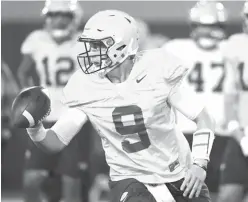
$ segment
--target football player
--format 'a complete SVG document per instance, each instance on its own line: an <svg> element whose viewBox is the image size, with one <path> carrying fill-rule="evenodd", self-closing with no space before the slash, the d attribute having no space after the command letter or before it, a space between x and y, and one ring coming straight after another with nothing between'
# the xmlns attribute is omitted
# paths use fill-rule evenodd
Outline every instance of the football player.
<svg viewBox="0 0 248 202"><path fill-rule="evenodd" d="M228 40L223 51L228 69L228 78L225 89L225 95L226 115L229 128L234 128L233 124L236 125L236 129L231 134L235 139L229 138L223 159L222 174L218 202L233 202L242 201L246 193L246 201L248 201L248 169L247 152L248 147L247 140L248 136L244 134L244 131L241 131L238 126L241 128L247 128L248 124L248 119L247 114L248 110L247 106L248 100L248 61L247 56L248 46L248 1L244 5L242 14L243 18L243 33L238 33L231 36Z"/></svg>
<svg viewBox="0 0 248 202"><path fill-rule="evenodd" d="M52 111L50 115L46 118L45 123L46 127L51 127L57 120L66 108L60 101L62 93L62 89L66 84L69 78L79 67L75 55L78 54L75 42L78 36L78 29L82 16L82 10L77 1L55 1L47 0L42 12L45 21L44 28L30 33L21 46L21 51L23 58L18 71L18 77L23 88L32 85L40 85L48 89L51 97L51 107ZM66 150L60 154L53 155L49 155L40 150L31 142L26 152L26 170L24 174L24 179L25 201L29 202L37 202L41 200L40 194L42 185L53 179L59 178L63 174L62 181L62 194L65 201L78 201L80 197L79 174L79 148L78 141L74 139ZM47 191L52 193L47 195L52 197L51 201L58 201L60 197L59 193L61 190L55 191L60 186L53 186L52 191L49 187ZM34 79L30 85L30 77Z"/></svg>
<svg viewBox="0 0 248 202"><path fill-rule="evenodd" d="M225 77L225 70L221 47L223 46L225 35L225 23L227 19L227 13L222 3L214 1L198 1L189 12L189 19L192 30L190 36L192 37L185 39L175 39L168 42L164 47L167 51L171 52L189 64L190 70L184 81L187 85L195 91L198 97L209 95L208 106L214 116L216 121L216 132L217 136L215 145L219 145L223 146L225 142L222 137L224 132L223 125L225 121L224 116L224 97L223 88ZM211 161L208 168L208 177L206 181L211 192L217 192L218 188L218 182L220 173L219 169L220 165L220 161L222 158L222 153L218 151L211 157ZM195 123L190 120L179 112L177 112L177 123L190 142L191 140L192 134L196 129ZM215 146L214 150L218 148Z"/></svg>
<svg viewBox="0 0 248 202"><path fill-rule="evenodd" d="M91 158L92 162L92 166L91 171L92 175L95 176L93 181L93 185L90 192L89 196L90 201L93 202L102 201L106 201L109 196L108 192L109 192L108 182L107 184L108 178L109 168L105 160L105 156L103 150L101 146L101 142L100 137L96 134L92 134L93 137L94 135L94 148L95 148ZM149 25L143 20L135 18L139 31L139 51L142 51L155 48L158 48L165 44L168 40L168 38L162 35L158 34L152 34L150 30Z"/></svg>
<svg viewBox="0 0 248 202"><path fill-rule="evenodd" d="M214 121L205 107L204 101L195 96L194 92L186 88L181 81L187 73L188 69L177 57L160 48L138 53L139 35L137 26L134 18L124 12L113 10L99 11L87 21L83 32L78 40L83 52L77 56L81 69L74 73L63 90L64 94L63 101L69 108L50 129L45 129L41 121L32 128L27 128L28 134L38 147L51 152L62 151L88 119L100 135L107 162L110 167L110 202L118 201L133 202L142 201L146 202L165 201L197 201L202 202L211 201L207 187L204 182L206 175L206 168L214 139ZM197 122L197 129L193 136L193 151L191 152L187 141L175 122L174 107L189 118Z"/></svg>

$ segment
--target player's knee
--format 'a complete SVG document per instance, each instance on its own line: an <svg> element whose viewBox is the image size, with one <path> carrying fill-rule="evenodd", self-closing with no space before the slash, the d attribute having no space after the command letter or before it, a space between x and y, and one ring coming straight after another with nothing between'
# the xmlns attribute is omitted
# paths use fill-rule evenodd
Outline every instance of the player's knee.
<svg viewBox="0 0 248 202"><path fill-rule="evenodd" d="M27 171L25 171L24 175L24 179L23 184L24 182L24 187L29 189L33 189L37 188L41 186L41 184L47 175L46 171L29 170Z"/></svg>
<svg viewBox="0 0 248 202"><path fill-rule="evenodd" d="M243 192L243 186L241 185L235 184L232 184L228 185L221 185L219 190L218 197L218 202L235 202L240 201L242 200Z"/></svg>

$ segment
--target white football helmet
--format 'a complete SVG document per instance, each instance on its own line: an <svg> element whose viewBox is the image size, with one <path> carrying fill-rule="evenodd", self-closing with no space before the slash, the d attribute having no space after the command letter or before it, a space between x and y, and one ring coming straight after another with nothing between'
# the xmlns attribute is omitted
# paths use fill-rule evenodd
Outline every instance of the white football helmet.
<svg viewBox="0 0 248 202"><path fill-rule="evenodd" d="M194 7L190 10L189 17L189 18L192 28L191 36L201 48L207 49L211 49L215 47L218 43L220 41L224 39L225 37L225 24L227 20L227 13L222 3L214 1L209 1L203 0L205 1L200 1L196 3Z"/></svg>
<svg viewBox="0 0 248 202"><path fill-rule="evenodd" d="M44 7L42 11L42 15L45 16L45 27L52 36L53 38L57 39L61 39L66 38L74 33L78 28L81 22L82 17L83 15L83 11L79 4L76 0L66 0L62 1L54 0L47 0Z"/></svg>
<svg viewBox="0 0 248 202"><path fill-rule="evenodd" d="M247 0L244 4L242 13L243 19L243 31L248 34L248 2Z"/></svg>
<svg viewBox="0 0 248 202"><path fill-rule="evenodd" d="M105 10L97 13L90 18L86 24L83 32L77 41L84 44L84 50L86 51L78 55L78 61L82 69L85 74L90 74L95 72L99 72L102 76L106 74L118 66L128 58L128 57L136 54L139 46L139 38L138 29L134 18L127 14L121 11L113 10Z"/></svg>

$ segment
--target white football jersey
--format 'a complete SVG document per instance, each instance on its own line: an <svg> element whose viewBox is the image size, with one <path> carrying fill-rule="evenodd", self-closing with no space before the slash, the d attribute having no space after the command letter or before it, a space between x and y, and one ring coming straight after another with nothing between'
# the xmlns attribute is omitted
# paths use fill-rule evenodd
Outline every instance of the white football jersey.
<svg viewBox="0 0 248 202"><path fill-rule="evenodd" d="M38 30L33 32L26 38L21 47L21 53L31 55L34 60L36 65L36 69L40 78L40 85L48 89L51 100L51 111L50 115L45 119L48 121L56 121L63 112L65 106L62 105L61 101L62 90L65 85L70 77L78 68L77 56L79 52L84 52L78 48L77 36L73 37L70 41L67 41L59 45L52 39L48 32L44 30Z"/></svg>
<svg viewBox="0 0 248 202"><path fill-rule="evenodd" d="M223 50L225 58L226 57L233 65L229 68L229 76L234 77L236 78L227 80L232 82L231 84L227 84L228 88L227 87L226 91L233 91L233 87L236 88L233 86L238 86L237 90L239 91L239 95L238 112L240 121L242 126L247 126L248 124L248 115L247 117L248 109L248 104L247 106L248 100L248 59L247 55L248 51L248 35L244 33L239 33L241 34L235 34L230 37L225 45L225 49Z"/></svg>
<svg viewBox="0 0 248 202"><path fill-rule="evenodd" d="M125 82L117 84L113 84L106 78L101 78L96 74L86 75L80 70L73 75L64 89L65 103L70 107L75 107L83 111L91 122L100 135L105 153L107 162L110 167L110 176L112 180L119 180L129 178L134 178L145 183L161 183L179 180L184 177L186 168L192 163L190 148L188 143L181 131L178 129L175 123L175 115L168 101L168 97L173 88L179 83L188 70L186 67L182 66L178 59L168 54L162 49L156 49L142 53L137 59L129 76Z"/></svg>
<svg viewBox="0 0 248 202"><path fill-rule="evenodd" d="M163 48L172 53L184 61L190 66L190 70L187 76L184 81L196 92L198 96L203 97L208 97L207 104L210 111L216 121L216 127L217 129L223 125L224 121L224 98L223 87L225 76L225 70L223 57L220 49L206 51L198 47L195 42L191 39L177 39L169 41L165 44ZM197 129L196 124L184 116L179 112L177 112L177 122L180 128L183 132L188 133L192 133Z"/></svg>

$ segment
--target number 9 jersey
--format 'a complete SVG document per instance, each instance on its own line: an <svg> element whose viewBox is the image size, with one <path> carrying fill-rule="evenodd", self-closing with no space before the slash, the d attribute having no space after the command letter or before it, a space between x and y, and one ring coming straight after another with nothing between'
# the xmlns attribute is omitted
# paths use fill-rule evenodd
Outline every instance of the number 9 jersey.
<svg viewBox="0 0 248 202"><path fill-rule="evenodd" d="M186 171L192 163L190 148L186 139L175 123L175 117L173 109L169 103L169 97L174 94L181 81L188 69L180 63L179 59L167 53L160 48L142 53L138 56L130 74L126 81L116 84L110 82L106 77L101 78L96 74L85 75L80 69L73 75L64 89L65 102L69 107L78 109L86 114L88 118L100 135L105 153L107 162L110 167L110 176L113 181L129 178L134 178L144 183L162 183L176 181L184 177ZM199 114L203 107L203 104L198 107L192 103L192 107L184 103L183 109L187 109L189 116L193 119Z"/></svg>
<svg viewBox="0 0 248 202"><path fill-rule="evenodd" d="M51 114L45 119L48 121L56 121L60 115L64 110L65 106L61 102L62 89L66 84L68 80L78 67L78 63L76 57L79 52L77 52L77 40L76 36L72 37L70 40L66 41L61 44L57 44L51 37L47 31L43 30L36 30L29 34L23 43L21 47L21 53L25 55L30 55L33 59L35 63L37 73L40 79L40 85L48 89L51 100Z"/></svg>

